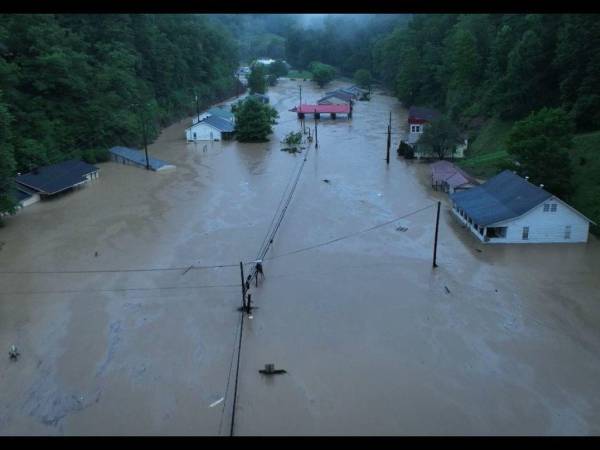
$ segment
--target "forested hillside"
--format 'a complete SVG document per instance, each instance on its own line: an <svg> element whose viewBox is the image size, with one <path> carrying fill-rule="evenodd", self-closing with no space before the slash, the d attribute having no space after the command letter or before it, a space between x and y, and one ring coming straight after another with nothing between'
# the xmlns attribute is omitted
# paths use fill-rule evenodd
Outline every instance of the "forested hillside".
<svg viewBox="0 0 600 450"><path fill-rule="evenodd" d="M511 120L522 118L531 112L544 107L561 106L572 115L578 130L600 129L600 20L598 15L514 14L482 14L478 15L417 15L405 29L398 29L383 39L376 49L376 69L382 79L394 89L399 99L407 104L426 104L444 109L454 117L463 121L480 116L488 117L495 116Z"/></svg>
<svg viewBox="0 0 600 450"><path fill-rule="evenodd" d="M25 171L33 167L83 155L94 161L98 150L117 144L135 145L141 142L140 122L147 119L152 135L156 135L160 127L195 110L194 91L205 105L234 93L236 80L233 75L237 64L237 49L231 35L219 25L200 15L7 15L0 16L0 184L0 207L7 205L7 178L13 170Z"/></svg>

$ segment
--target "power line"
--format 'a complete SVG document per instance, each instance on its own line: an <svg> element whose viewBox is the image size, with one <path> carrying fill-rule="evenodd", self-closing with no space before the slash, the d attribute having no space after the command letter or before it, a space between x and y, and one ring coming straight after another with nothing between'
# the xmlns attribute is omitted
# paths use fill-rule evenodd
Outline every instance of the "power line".
<svg viewBox="0 0 600 450"><path fill-rule="evenodd" d="M271 232L267 234L267 238L263 242L258 254L257 260L262 260L266 254L281 224L299 181L302 172L308 157L309 147L297 173L288 195L287 199L284 206L279 213L279 219L273 228ZM242 299L242 306L240 314L240 330L238 348L238 353L236 369L234 395L232 409L232 415L230 427L230 436L234 436L235 416L237 401L237 397L240 363L242 343L244 319L245 315L244 310L244 299ZM258 274L255 266L248 280L249 282ZM274 219L271 223L271 227L274 223ZM277 210L274 217L277 217Z"/></svg>
<svg viewBox="0 0 600 450"><path fill-rule="evenodd" d="M0 271L0 275L40 274L73 274L116 273L147 272L178 271L188 271L192 269L198 270L233 267L237 267L237 264L223 264L219 265L212 265L198 266L194 265L179 267L147 268L115 269L100 269L78 270L55 270L23 271Z"/></svg>
<svg viewBox="0 0 600 450"><path fill-rule="evenodd" d="M0 295L24 295L47 294L58 294L81 293L108 292L117 292L140 291L168 290L185 289L199 289L212 288L239 287L239 284L218 284L216 285L179 286L147 287L149 288L139 287L125 288L103 289L64 290L58 291L32 291L0 292Z"/></svg>
<svg viewBox="0 0 600 450"><path fill-rule="evenodd" d="M226 407L228 394L229 392L229 388L231 377L233 366L234 359L236 352L236 347L235 342L237 341L238 333L240 330L240 326L236 327L236 332L234 336L234 344L228 373L226 386L224 394L224 398L223 403L219 425L219 435L221 435L222 429L222 425Z"/></svg>
<svg viewBox="0 0 600 450"><path fill-rule="evenodd" d="M267 258L264 260L271 260L290 255L295 254L331 244L352 237L386 226L404 218L411 216L434 206L436 204L432 204L407 214L395 218L386 222L352 233L314 245L298 249L291 251Z"/></svg>

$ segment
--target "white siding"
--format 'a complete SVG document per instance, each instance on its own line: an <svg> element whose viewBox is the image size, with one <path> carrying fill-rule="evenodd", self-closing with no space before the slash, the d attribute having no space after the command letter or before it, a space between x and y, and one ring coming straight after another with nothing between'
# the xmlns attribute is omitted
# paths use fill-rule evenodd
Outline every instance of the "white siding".
<svg viewBox="0 0 600 450"><path fill-rule="evenodd" d="M552 197L521 217L495 224L493 226L508 226L506 239L495 239L493 240L499 242L520 243L530 243L587 242L589 227L589 222L580 215L575 212L567 205L554 197ZM544 204L558 204L555 212L544 212ZM522 239L523 227L529 227L529 236L527 240ZM565 231L567 226L571 226L571 235L570 239L565 239Z"/></svg>
<svg viewBox="0 0 600 450"><path fill-rule="evenodd" d="M572 209L566 204L555 197L552 197L523 215L523 216L489 225L488 227L507 227L506 238L491 238L484 240L487 228L483 230L483 235L463 218L456 209L452 210L456 217L479 239L489 244L514 243L586 243L588 238L589 221ZM544 204L557 204L556 211L544 211ZM523 228L528 226L528 239L523 239ZM567 225L570 227L570 238L566 238Z"/></svg>
<svg viewBox="0 0 600 450"><path fill-rule="evenodd" d="M222 137L220 131L219 131L211 126L204 123L199 123L194 125L186 130L186 138L188 142L194 141L215 140L221 140ZM212 140L211 137L211 132L212 134Z"/></svg>

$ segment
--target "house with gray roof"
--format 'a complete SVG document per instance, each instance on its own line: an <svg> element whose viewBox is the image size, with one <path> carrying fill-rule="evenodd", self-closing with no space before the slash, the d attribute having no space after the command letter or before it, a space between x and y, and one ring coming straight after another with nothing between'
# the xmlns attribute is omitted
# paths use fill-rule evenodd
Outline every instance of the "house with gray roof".
<svg viewBox="0 0 600 450"><path fill-rule="evenodd" d="M66 191L82 185L89 181L98 177L99 168L80 160L73 159L50 165L34 168L31 172L17 176L15 179L16 188L22 193L17 195L19 202L27 201L26 193L32 198L36 194L43 199Z"/></svg>
<svg viewBox="0 0 600 450"><path fill-rule="evenodd" d="M557 197L543 189L543 185L536 186L508 169L480 185L465 191L456 192L450 195L453 215L462 223L483 243L583 243L587 242L591 220Z"/></svg>
<svg viewBox="0 0 600 450"><path fill-rule="evenodd" d="M209 115L197 122L185 130L187 142L204 141L217 141L231 139L233 136L235 129L234 123L216 115Z"/></svg>
<svg viewBox="0 0 600 450"><path fill-rule="evenodd" d="M111 160L127 165L133 165L139 167L146 168L147 166L153 171L161 171L175 168L175 166L165 161L149 156L147 161L145 152L136 149L125 147L117 146L109 149Z"/></svg>

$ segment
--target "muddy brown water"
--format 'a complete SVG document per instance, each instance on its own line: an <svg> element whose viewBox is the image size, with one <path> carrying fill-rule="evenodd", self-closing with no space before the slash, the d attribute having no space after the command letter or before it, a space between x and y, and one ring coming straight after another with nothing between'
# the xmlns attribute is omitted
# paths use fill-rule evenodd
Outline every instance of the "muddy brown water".
<svg viewBox="0 0 600 450"><path fill-rule="evenodd" d="M265 281L251 292L257 308L253 319L245 321L239 378L235 431L236 435L558 434L596 434L600 432L600 346L599 243L593 236L586 245L483 246L452 218L445 202L441 219L437 270L431 267L435 211L433 207L393 224L316 249L265 261ZM0 274L0 433L4 435L169 434L229 434L234 379L228 381L239 322L239 268L110 273ZM289 155L278 142L300 124L289 110L298 101L297 81L286 80L268 92L281 117L270 142L260 144L220 143L186 144L183 131L191 119L168 127L149 149L152 155L177 164L175 171L156 173L114 163L100 164L100 178L84 188L57 199L32 205L8 220L0 232L0 272L71 271L233 264L256 257L284 190L306 152ZM384 162L388 111L397 130L407 117L394 98L376 93L371 101L357 103L353 119L320 120L318 150L310 148L302 176L268 258L358 231L446 199L427 187L427 166L398 159L394 151L388 168ZM267 378L257 371L269 362L288 373ZM323 91L302 81L305 100L316 100ZM10 362L7 349L15 343L22 354L17 362Z"/></svg>

